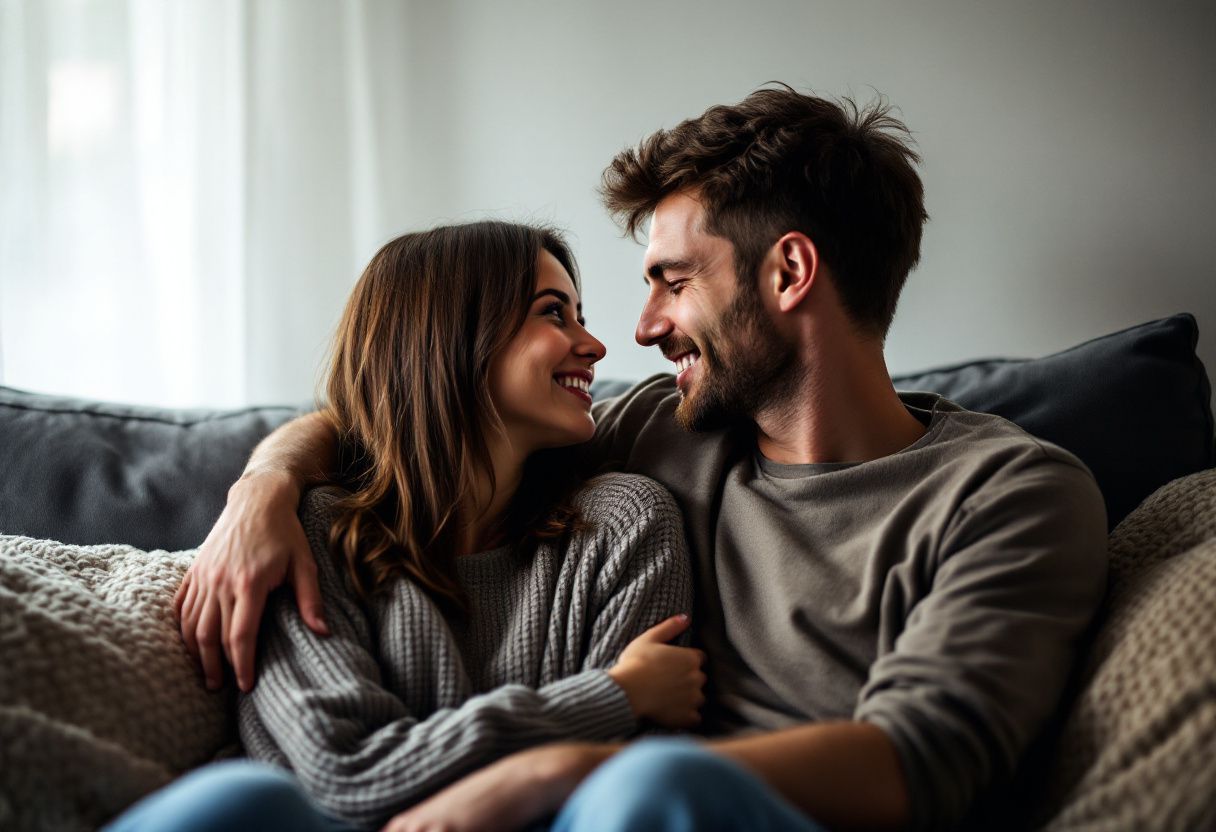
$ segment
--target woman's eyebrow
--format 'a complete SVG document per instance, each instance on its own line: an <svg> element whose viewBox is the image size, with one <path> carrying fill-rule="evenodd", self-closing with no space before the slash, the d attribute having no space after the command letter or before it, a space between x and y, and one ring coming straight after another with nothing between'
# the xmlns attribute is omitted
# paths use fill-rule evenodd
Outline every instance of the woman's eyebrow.
<svg viewBox="0 0 1216 832"><path fill-rule="evenodd" d="M566 293L556 289L549 288L537 292L532 299L533 302L542 297L547 296L553 296L565 304L570 306L570 297ZM581 302L574 307L581 315L582 307Z"/></svg>

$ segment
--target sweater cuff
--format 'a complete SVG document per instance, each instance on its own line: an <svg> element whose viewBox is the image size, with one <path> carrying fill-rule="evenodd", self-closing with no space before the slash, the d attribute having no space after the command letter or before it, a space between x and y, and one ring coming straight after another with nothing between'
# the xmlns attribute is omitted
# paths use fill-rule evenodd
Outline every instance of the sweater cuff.
<svg viewBox="0 0 1216 832"><path fill-rule="evenodd" d="M636 730L637 721L624 691L605 670L597 669L582 672L546 685L539 692L548 700L548 707L554 710L571 733L571 738L590 741L605 741L627 737Z"/></svg>

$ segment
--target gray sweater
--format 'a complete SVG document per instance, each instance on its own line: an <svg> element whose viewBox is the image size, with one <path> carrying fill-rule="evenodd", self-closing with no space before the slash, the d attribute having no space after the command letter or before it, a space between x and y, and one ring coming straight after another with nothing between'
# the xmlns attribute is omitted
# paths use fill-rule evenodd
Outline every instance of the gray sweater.
<svg viewBox="0 0 1216 832"><path fill-rule="evenodd" d="M896 454L863 463L779 465L761 457L752 434L730 430L694 434L681 431L672 415L680 397L670 376L659 376L596 406L597 434L588 452L668 485L684 513L695 578L696 637L709 656L704 728L711 733L770 730L821 720L864 720L882 727L897 748L911 791L913 829L947 829L957 826L987 790L1006 781L1056 706L1082 637L1105 588L1106 529L1103 499L1089 471L1075 457L996 416L970 412L932 393L901 393L903 404L928 429L922 438Z"/></svg>
<svg viewBox="0 0 1216 832"><path fill-rule="evenodd" d="M624 691L605 673L631 639L670 615L691 610L691 582L680 514L668 492L640 476L615 474L592 479L576 499L590 529L572 535L565 546L542 543L531 557L521 558L509 546L456 559L457 576L471 603L467 619L452 623L412 581L400 580L387 593L365 603L358 599L343 568L327 553L326 536L338 492L332 489L311 490L303 502L302 521L316 557L330 638L317 638L302 622L293 599L282 590L271 596L261 631L257 686L239 701L240 736L250 756L290 768L323 811L359 826L379 826L398 812L470 772L518 749L563 739L595 741L624 738L637 727Z"/></svg>

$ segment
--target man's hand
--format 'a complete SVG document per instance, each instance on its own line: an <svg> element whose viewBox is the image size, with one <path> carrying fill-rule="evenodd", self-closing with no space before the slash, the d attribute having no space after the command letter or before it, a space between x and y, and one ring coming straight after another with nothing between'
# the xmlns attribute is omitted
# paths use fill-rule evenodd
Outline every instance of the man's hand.
<svg viewBox="0 0 1216 832"><path fill-rule="evenodd" d="M328 636L316 574L316 565L297 513L301 490L294 476L281 472L247 475L231 487L224 511L207 537L174 599L186 648L201 663L209 690L219 688L223 678L222 650L233 667L239 687L247 692L253 688L257 632L268 593L289 578L304 622L316 633Z"/></svg>
<svg viewBox="0 0 1216 832"><path fill-rule="evenodd" d="M478 832L489 829L511 832L555 813L584 778L620 748L612 745L558 744L531 749L511 755L468 776L395 817L385 826L383 832Z"/></svg>

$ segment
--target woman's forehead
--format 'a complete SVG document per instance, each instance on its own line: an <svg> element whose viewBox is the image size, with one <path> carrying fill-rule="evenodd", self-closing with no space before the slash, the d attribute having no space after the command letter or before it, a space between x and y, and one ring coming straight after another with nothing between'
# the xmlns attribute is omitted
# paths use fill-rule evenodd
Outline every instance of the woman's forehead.
<svg viewBox="0 0 1216 832"><path fill-rule="evenodd" d="M571 297L572 302L578 303L578 292L570 275L554 255L549 251L542 249L538 262L536 291L542 291L546 289L556 289L563 292Z"/></svg>

